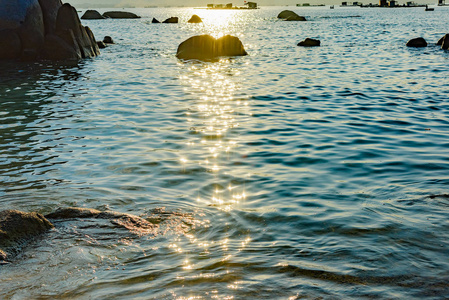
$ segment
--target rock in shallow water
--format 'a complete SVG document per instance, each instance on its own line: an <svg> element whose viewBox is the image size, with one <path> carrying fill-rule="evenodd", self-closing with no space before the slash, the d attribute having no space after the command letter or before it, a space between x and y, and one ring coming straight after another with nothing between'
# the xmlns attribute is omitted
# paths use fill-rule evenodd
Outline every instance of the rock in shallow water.
<svg viewBox="0 0 449 300"><path fill-rule="evenodd" d="M237 37L227 35L220 38L216 39L209 35L200 35L198 36L194 36L181 43L178 48L176 56L180 59L191 59L208 60L223 56L242 56L247 55L242 43Z"/></svg>
<svg viewBox="0 0 449 300"><path fill-rule="evenodd" d="M280 13L279 12L278 18L283 19L287 21L306 21L306 18L302 16L300 16L294 12L289 10L285 10Z"/></svg>
<svg viewBox="0 0 449 300"><path fill-rule="evenodd" d="M83 15L81 18L82 19L104 19L106 18L97 11L95 10L87 10Z"/></svg>
<svg viewBox="0 0 449 300"><path fill-rule="evenodd" d="M202 23L202 19L197 15L193 15L189 20L188 23Z"/></svg>
<svg viewBox="0 0 449 300"><path fill-rule="evenodd" d="M108 11L103 14L103 17L117 19L128 19L141 18L141 17L135 14L130 12L120 11Z"/></svg>
<svg viewBox="0 0 449 300"><path fill-rule="evenodd" d="M34 212L30 213L27 213L15 210L0 211L0 260L5 260L8 253L17 252L17 247L24 244L27 240L32 239L43 233L49 229L54 227L43 215Z"/></svg>
<svg viewBox="0 0 449 300"><path fill-rule="evenodd" d="M319 40L308 38L307 38L299 43L298 42L298 46L307 47L313 47L320 46L321 42Z"/></svg>

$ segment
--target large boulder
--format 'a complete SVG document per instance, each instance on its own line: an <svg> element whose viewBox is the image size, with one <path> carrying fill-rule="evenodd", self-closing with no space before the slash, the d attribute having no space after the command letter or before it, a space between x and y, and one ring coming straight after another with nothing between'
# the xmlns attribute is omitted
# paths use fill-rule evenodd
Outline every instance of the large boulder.
<svg viewBox="0 0 449 300"><path fill-rule="evenodd" d="M163 23L178 23L178 17L171 17L167 19L162 22Z"/></svg>
<svg viewBox="0 0 449 300"><path fill-rule="evenodd" d="M36 237L54 226L42 215L34 212L28 213L15 210L0 211L0 260L5 260L8 254L16 254L19 248L25 244L29 240Z"/></svg>
<svg viewBox="0 0 449 300"><path fill-rule="evenodd" d="M176 56L180 59L189 59L210 60L222 56L242 56L247 55L242 43L237 37L227 35L220 38L216 39L209 35L200 35L198 36L194 36L181 43L178 47Z"/></svg>
<svg viewBox="0 0 449 300"><path fill-rule="evenodd" d="M202 23L202 19L197 15L193 15L189 20L188 23Z"/></svg>
<svg viewBox="0 0 449 300"><path fill-rule="evenodd" d="M103 17L107 18L120 19L130 19L139 18L141 17L133 13L124 11L109 11L104 13L103 12Z"/></svg>
<svg viewBox="0 0 449 300"><path fill-rule="evenodd" d="M321 42L319 40L308 38L306 38L306 39L297 44L297 46L308 47L313 47L320 46Z"/></svg>
<svg viewBox="0 0 449 300"><path fill-rule="evenodd" d="M287 21L306 21L306 18L302 16L300 16L294 12L289 10L285 10L280 13L279 12L278 18L283 19Z"/></svg>
<svg viewBox="0 0 449 300"><path fill-rule="evenodd" d="M415 38L408 41L406 45L408 47L417 47L415 48L423 47L427 47L427 43L425 39L421 37L417 38Z"/></svg>
<svg viewBox="0 0 449 300"><path fill-rule="evenodd" d="M93 57L99 54L99 50L92 32L86 27L82 26L76 10L69 4L62 4L61 0L0 0L0 59L18 59L27 60L46 59L57 60L76 59L88 57Z"/></svg>
<svg viewBox="0 0 449 300"><path fill-rule="evenodd" d="M98 12L99 11L93 10L87 10L83 15L81 18L82 19L104 19L107 17L105 17Z"/></svg>

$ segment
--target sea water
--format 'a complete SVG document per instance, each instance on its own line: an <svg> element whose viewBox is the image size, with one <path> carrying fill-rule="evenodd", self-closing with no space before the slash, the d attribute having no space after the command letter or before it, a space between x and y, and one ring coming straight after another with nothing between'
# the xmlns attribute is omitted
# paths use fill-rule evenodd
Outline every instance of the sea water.
<svg viewBox="0 0 449 300"><path fill-rule="evenodd" d="M48 213L60 207L75 206L131 213L159 223L158 234L149 235L126 231L95 220L55 221L56 228L29 244L10 264L0 266L0 299L352 299L371 298L404 299L418 298L439 299L449 296L449 104L449 54L434 43L449 31L449 8L441 6L429 13L422 8L334 8L263 7L258 10L211 10L187 8L161 8L129 9L143 18L126 20L83 20L93 31L98 41L108 34L117 43L101 51L101 56L74 64L52 63L7 64L0 63L0 208ZM179 61L175 56L178 44L198 33L218 37L228 34L241 38L249 56L222 58L217 62ZM306 17L308 22L284 22L275 17L286 8ZM423 36L430 46L417 49L404 46L409 39ZM305 38L321 39L321 47L303 48L295 45ZM161 21L172 16L179 16L180 24L151 24L152 17ZM201 16L204 24L187 24L193 13Z"/></svg>

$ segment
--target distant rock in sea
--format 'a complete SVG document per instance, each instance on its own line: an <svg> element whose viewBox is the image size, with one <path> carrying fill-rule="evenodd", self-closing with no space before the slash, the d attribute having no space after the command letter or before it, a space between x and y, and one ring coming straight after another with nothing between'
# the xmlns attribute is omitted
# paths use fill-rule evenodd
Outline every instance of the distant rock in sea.
<svg viewBox="0 0 449 300"><path fill-rule="evenodd" d="M100 53L93 34L89 28L82 26L75 8L68 4L62 4L61 0L34 0L9 2L8 5L3 4L7 0L0 0L1 9L0 14L0 59L11 59L34 60L43 59L56 60L77 59L96 56Z"/></svg>
<svg viewBox="0 0 449 300"><path fill-rule="evenodd" d="M408 47L417 47L415 48L423 47L427 47L427 43L425 39L421 37L417 38L415 38L408 41L406 45Z"/></svg>
<svg viewBox="0 0 449 300"><path fill-rule="evenodd" d="M112 38L111 36L105 36L103 40L104 43L107 44L113 44L115 43Z"/></svg>
<svg viewBox="0 0 449 300"><path fill-rule="evenodd" d="M100 49L103 49L107 47L107 45L102 41L97 41L97 44Z"/></svg>
<svg viewBox="0 0 449 300"><path fill-rule="evenodd" d="M288 10L284 10L277 16L279 19L283 19L286 21L306 21L306 18L302 16L297 15L295 12Z"/></svg>
<svg viewBox="0 0 449 300"><path fill-rule="evenodd" d="M152 21L152 23L160 23L160 21L159 21L155 18L153 18Z"/></svg>
<svg viewBox="0 0 449 300"><path fill-rule="evenodd" d="M167 19L162 22L163 23L178 23L178 17L171 17Z"/></svg>
<svg viewBox="0 0 449 300"><path fill-rule="evenodd" d="M193 15L189 20L188 23L202 23L202 19L197 15Z"/></svg>
<svg viewBox="0 0 449 300"><path fill-rule="evenodd" d="M130 19L141 18L141 17L133 13L124 11L110 11L103 13L103 17L107 18L120 19Z"/></svg>
<svg viewBox="0 0 449 300"><path fill-rule="evenodd" d="M210 60L222 56L242 56L247 55L242 43L237 37L227 35L220 38L216 39L209 35L200 35L198 36L194 36L181 43L178 48L176 56L180 59L187 59Z"/></svg>
<svg viewBox="0 0 449 300"><path fill-rule="evenodd" d="M319 40L308 38L307 38L304 40L297 44L297 46L308 47L313 47L320 46L321 42Z"/></svg>
<svg viewBox="0 0 449 300"><path fill-rule="evenodd" d="M82 19L105 19L105 17L101 15L98 11L94 10L87 10L83 15L81 18Z"/></svg>

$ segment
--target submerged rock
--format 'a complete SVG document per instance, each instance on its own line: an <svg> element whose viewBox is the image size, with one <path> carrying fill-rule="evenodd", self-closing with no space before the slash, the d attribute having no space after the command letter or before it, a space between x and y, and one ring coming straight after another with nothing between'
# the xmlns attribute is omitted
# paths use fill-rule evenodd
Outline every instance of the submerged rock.
<svg viewBox="0 0 449 300"><path fill-rule="evenodd" d="M99 11L93 10L87 10L83 15L81 18L82 19L104 19L107 17L105 17L98 12Z"/></svg>
<svg viewBox="0 0 449 300"><path fill-rule="evenodd" d="M287 21L306 21L306 18L302 16L300 16L294 12L289 10L285 10L280 13L279 12L278 18L283 19Z"/></svg>
<svg viewBox="0 0 449 300"><path fill-rule="evenodd" d="M421 37L417 38L415 38L408 41L406 45L408 47L427 47L427 43L425 39Z"/></svg>
<svg viewBox="0 0 449 300"><path fill-rule="evenodd" d="M133 215L125 213L121 213L112 211L100 211L95 209L83 208L71 207L66 208L60 208L54 212L44 216L49 219L83 219L87 218L106 219L110 220L114 225L125 228L135 233L140 235L144 235L154 233L154 231L158 226L140 217Z"/></svg>
<svg viewBox="0 0 449 300"><path fill-rule="evenodd" d="M198 36L194 36L181 43L178 47L176 56L180 59L191 59L208 60L223 56L242 56L247 55L242 43L237 37L227 35L220 38L216 39L209 35L200 35Z"/></svg>
<svg viewBox="0 0 449 300"><path fill-rule="evenodd" d="M297 44L297 46L309 47L313 47L320 46L320 41L315 39L307 38L304 40Z"/></svg>
<svg viewBox="0 0 449 300"><path fill-rule="evenodd" d="M178 23L178 17L171 17L167 19L162 22L163 23Z"/></svg>
<svg viewBox="0 0 449 300"><path fill-rule="evenodd" d="M197 15L193 15L189 20L188 23L202 23L202 19Z"/></svg>
<svg viewBox="0 0 449 300"><path fill-rule="evenodd" d="M28 213L15 210L0 211L0 260L5 260L9 254L18 252L18 248L29 240L34 238L51 228L53 228L53 224L48 221L43 215L34 212Z"/></svg>
<svg viewBox="0 0 449 300"><path fill-rule="evenodd" d="M0 59L17 59L28 60L47 59L54 60L77 59L97 56L99 52L94 36L88 27L83 27L76 11L70 4L62 4L61 0L34 0L20 1L0 0L0 45Z"/></svg>
<svg viewBox="0 0 449 300"><path fill-rule="evenodd" d="M108 11L103 14L103 17L107 18L120 19L128 19L141 18L141 17L135 14L130 12L120 11Z"/></svg>

